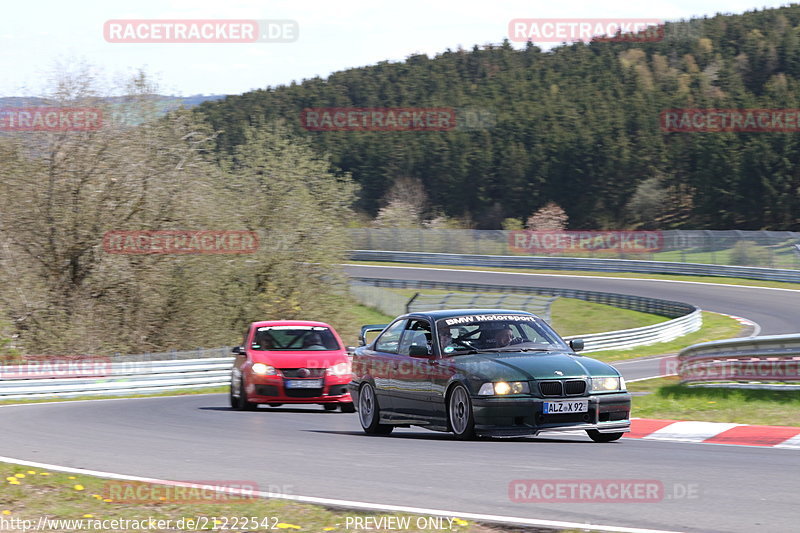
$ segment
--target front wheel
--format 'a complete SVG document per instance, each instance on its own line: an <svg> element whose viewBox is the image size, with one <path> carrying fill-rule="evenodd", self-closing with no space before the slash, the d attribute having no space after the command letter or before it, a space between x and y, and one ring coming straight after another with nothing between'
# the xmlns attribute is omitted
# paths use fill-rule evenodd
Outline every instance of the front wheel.
<svg viewBox="0 0 800 533"><path fill-rule="evenodd" d="M236 396L234 394L234 380L232 377L229 389L229 399L230 407L234 409L236 409L238 404L238 400Z"/></svg>
<svg viewBox="0 0 800 533"><path fill-rule="evenodd" d="M257 409L257 403L254 403L247 400L246 388L245 387L244 376L240 380L239 389L239 393L236 405L236 409L242 411L253 411Z"/></svg>
<svg viewBox="0 0 800 533"><path fill-rule="evenodd" d="M335 411L337 407L337 405L335 404L323 404L323 407L325 411Z"/></svg>
<svg viewBox="0 0 800 533"><path fill-rule="evenodd" d="M367 383L359 390L359 416L360 422L365 433L369 435L387 435L391 433L393 429L393 425L382 424L379 422L380 418L380 408L372 385Z"/></svg>
<svg viewBox="0 0 800 533"><path fill-rule="evenodd" d="M596 430L586 430L588 435L594 442L605 443L615 441L619 439L623 436L623 432L607 433L602 433Z"/></svg>
<svg viewBox="0 0 800 533"><path fill-rule="evenodd" d="M339 405L342 413L355 413L355 408L353 403L352 402L348 402L346 403L342 403Z"/></svg>
<svg viewBox="0 0 800 533"><path fill-rule="evenodd" d="M451 394L448 401L448 411L450 427L458 440L470 440L475 438L474 419L471 402L469 395L466 389L463 385L456 385Z"/></svg>

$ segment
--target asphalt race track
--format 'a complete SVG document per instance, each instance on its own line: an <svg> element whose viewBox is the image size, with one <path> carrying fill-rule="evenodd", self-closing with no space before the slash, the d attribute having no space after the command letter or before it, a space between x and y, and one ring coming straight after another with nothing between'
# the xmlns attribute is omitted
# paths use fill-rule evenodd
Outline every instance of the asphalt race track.
<svg viewBox="0 0 800 533"><path fill-rule="evenodd" d="M445 434L416 429L397 430L391 437L367 437L361 431L356 414L326 413L318 406L291 408L262 408L255 413L228 410L226 394L22 405L0 407L0 456L78 468L181 481L237 480L255 482L264 491L474 513L675 531L719 532L786 531L797 530L797 474L800 470L800 454L795 450L624 439L610 444L594 444L584 435L551 435L528 439L458 442ZM652 281L395 268L349 266L348 272L361 276L568 287L643 295L693 303L704 309L746 317L760 324L763 335L799 331L800 292ZM652 480L664 486L663 500L645 503L519 503L511 500L508 487L515 480ZM629 379L657 370L658 361L619 367Z"/></svg>
<svg viewBox="0 0 800 533"><path fill-rule="evenodd" d="M3 430L0 455L58 465L183 481L235 480L256 482L263 489L293 494L478 513L679 531L796 531L797 517L797 473L800 469L800 455L796 450L691 444L624 439L615 443L597 444L582 436L458 443L448 435L417 429L398 430L392 437L368 437L362 433L356 414L329 413L314 405L302 408L263 408L254 413L228 410L226 395L215 395L28 405L0 408ZM509 483L517 479L558 480L601 479L654 480L663 484L666 496L693 494L693 499L671 498L655 503L513 503L509 497Z"/></svg>

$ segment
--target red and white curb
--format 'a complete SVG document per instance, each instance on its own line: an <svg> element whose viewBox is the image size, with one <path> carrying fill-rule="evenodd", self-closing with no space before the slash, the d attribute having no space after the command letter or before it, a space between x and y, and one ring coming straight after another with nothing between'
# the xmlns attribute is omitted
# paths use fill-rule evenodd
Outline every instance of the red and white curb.
<svg viewBox="0 0 800 533"><path fill-rule="evenodd" d="M771 447L777 448L800 449L800 427L747 425L743 424L710 422L666 420L660 419L631 419L631 433L626 433L624 437L641 439L697 443Z"/></svg>
<svg viewBox="0 0 800 533"><path fill-rule="evenodd" d="M761 326L757 323L749 319L733 315L722 313L717 313L733 319L740 323L744 327L752 327L753 329L749 336L758 336L761 331Z"/></svg>

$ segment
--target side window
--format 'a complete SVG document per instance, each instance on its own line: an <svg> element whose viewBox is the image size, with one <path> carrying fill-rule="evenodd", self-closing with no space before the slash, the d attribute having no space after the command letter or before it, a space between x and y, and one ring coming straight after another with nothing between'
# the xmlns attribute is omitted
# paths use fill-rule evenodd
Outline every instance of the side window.
<svg viewBox="0 0 800 533"><path fill-rule="evenodd" d="M398 351L402 355L409 355L411 346L418 346L426 348L429 354L431 353L431 329L430 325L427 321L414 319L416 320L410 320L403 334Z"/></svg>
<svg viewBox="0 0 800 533"><path fill-rule="evenodd" d="M407 322L407 320L403 319L397 321L391 325L387 329L377 340L375 346L375 350L380 352L397 353L399 341L402 333Z"/></svg>

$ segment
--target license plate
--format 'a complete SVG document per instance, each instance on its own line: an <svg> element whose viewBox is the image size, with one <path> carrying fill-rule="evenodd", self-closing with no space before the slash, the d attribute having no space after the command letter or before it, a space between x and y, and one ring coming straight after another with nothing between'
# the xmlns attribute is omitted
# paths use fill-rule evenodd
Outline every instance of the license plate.
<svg viewBox="0 0 800 533"><path fill-rule="evenodd" d="M322 388L322 380L288 380L284 383L286 388L292 388L296 389L301 388L307 388L311 389L316 388Z"/></svg>
<svg viewBox="0 0 800 533"><path fill-rule="evenodd" d="M543 414L557 414L580 413L588 412L588 400L577 400L575 401L560 401L544 402L543 407Z"/></svg>

